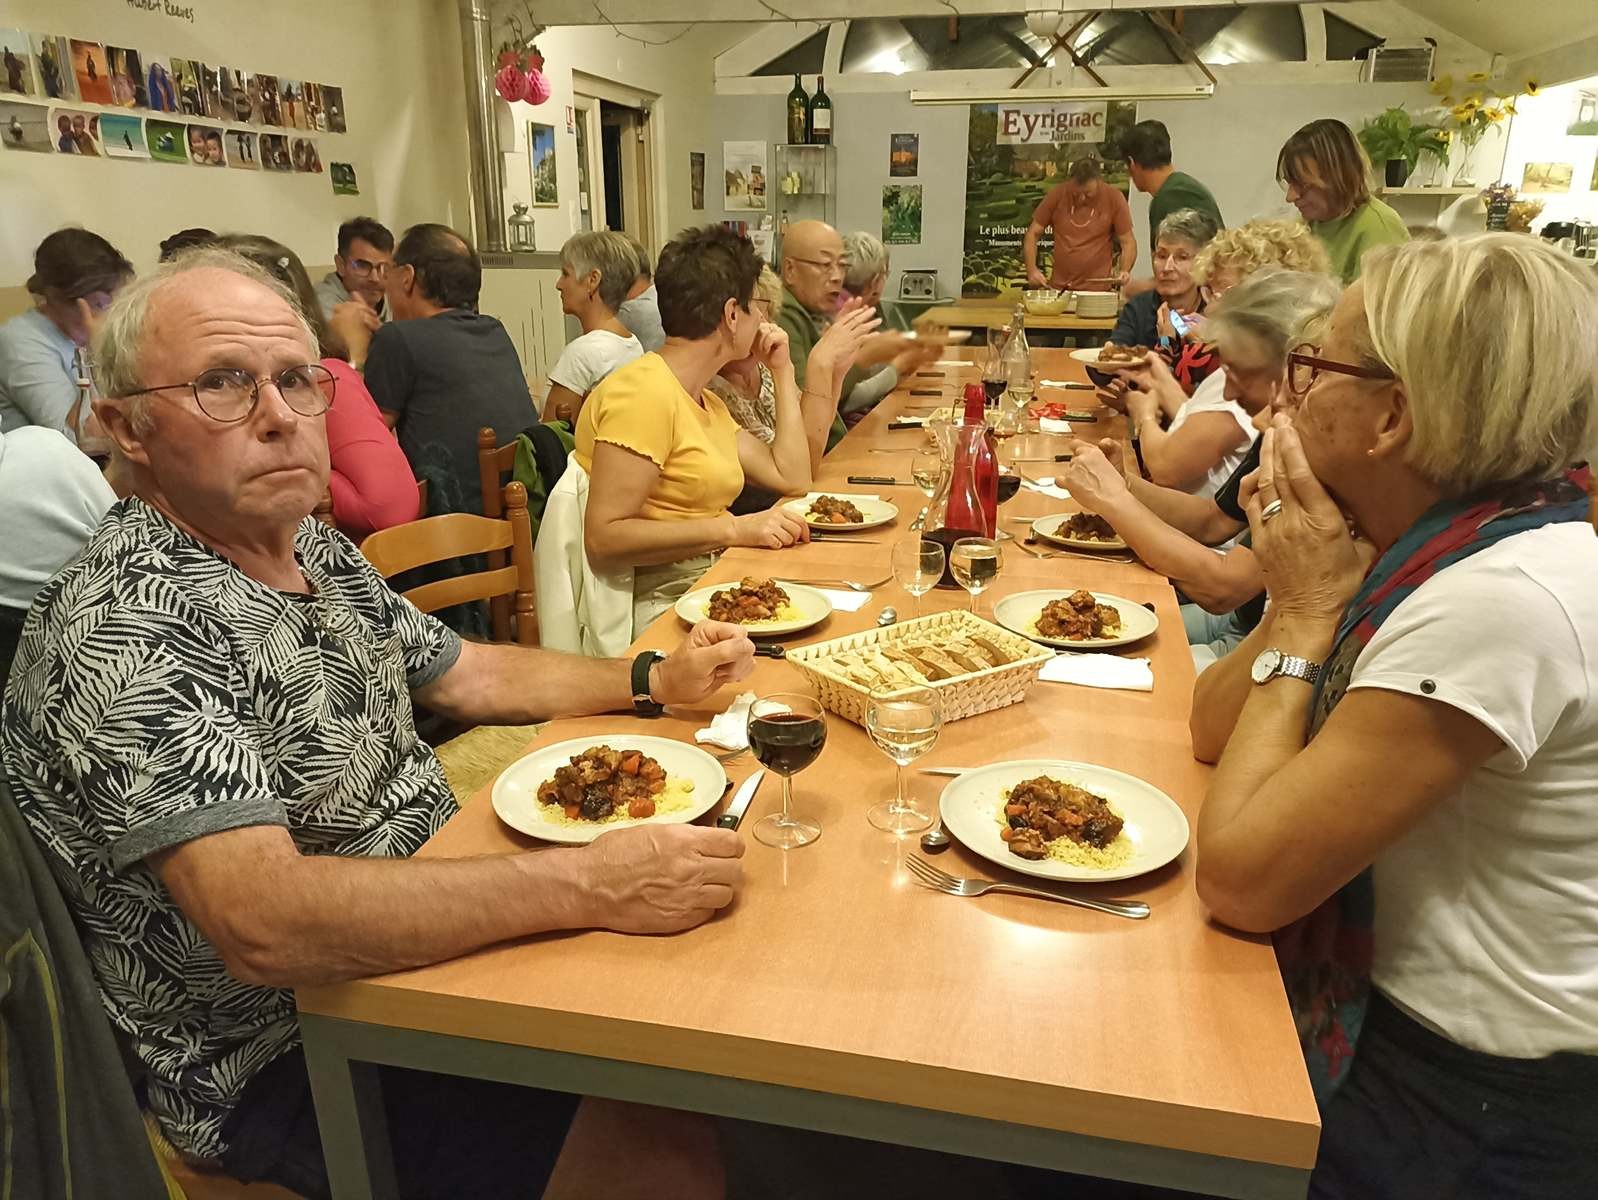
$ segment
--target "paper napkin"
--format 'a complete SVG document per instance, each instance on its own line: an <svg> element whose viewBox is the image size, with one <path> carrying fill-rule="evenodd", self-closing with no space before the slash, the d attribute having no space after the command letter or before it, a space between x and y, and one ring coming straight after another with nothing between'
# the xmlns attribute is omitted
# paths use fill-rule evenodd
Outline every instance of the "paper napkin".
<svg viewBox="0 0 1598 1200"><path fill-rule="evenodd" d="M1150 658L1126 658L1111 654L1084 652L1062 652L1044 665L1039 674L1040 680L1104 688L1152 692L1154 683Z"/></svg>
<svg viewBox="0 0 1598 1200"><path fill-rule="evenodd" d="M1064 500L1070 498L1070 493L1065 489L1056 485L1053 477L1043 477L1035 481L1023 477L1021 486L1026 489L1058 499Z"/></svg>
<svg viewBox="0 0 1598 1200"><path fill-rule="evenodd" d="M694 736L697 743L714 745L730 751L748 749L747 726L749 712L756 698L754 693L746 692L738 694L728 709L713 718L710 727L696 731Z"/></svg>
<svg viewBox="0 0 1598 1200"><path fill-rule="evenodd" d="M835 610L845 612L856 612L867 604L873 598L869 592L856 592L852 590L838 590L817 588L816 590L828 598Z"/></svg>

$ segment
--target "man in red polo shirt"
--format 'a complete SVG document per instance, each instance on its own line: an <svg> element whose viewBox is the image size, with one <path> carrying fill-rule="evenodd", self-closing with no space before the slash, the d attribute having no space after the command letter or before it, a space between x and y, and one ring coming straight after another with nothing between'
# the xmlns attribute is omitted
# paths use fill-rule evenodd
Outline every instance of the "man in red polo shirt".
<svg viewBox="0 0 1598 1200"><path fill-rule="evenodd" d="M1034 287L1077 288L1107 291L1112 280L1119 286L1125 284L1138 253L1127 198L1104 180L1098 158L1087 155L1070 164L1067 180L1048 192L1035 210L1024 240L1023 252L1029 285ZM1046 228L1053 231L1052 271L1047 279L1037 265L1037 242ZM1120 250L1118 262L1113 257L1117 244Z"/></svg>

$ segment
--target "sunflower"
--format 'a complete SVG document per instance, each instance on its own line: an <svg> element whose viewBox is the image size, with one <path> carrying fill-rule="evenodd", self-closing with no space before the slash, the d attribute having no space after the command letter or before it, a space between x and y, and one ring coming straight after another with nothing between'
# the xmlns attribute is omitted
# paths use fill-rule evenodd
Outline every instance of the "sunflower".
<svg viewBox="0 0 1598 1200"><path fill-rule="evenodd" d="M1495 124L1500 123L1506 115L1502 108L1491 108L1484 110L1489 121Z"/></svg>
<svg viewBox="0 0 1598 1200"><path fill-rule="evenodd" d="M1429 90L1435 95L1444 96L1453 90L1453 78L1451 74L1444 74L1432 83ZM1445 99L1444 103L1452 103Z"/></svg>
<svg viewBox="0 0 1598 1200"><path fill-rule="evenodd" d="M1514 100L1512 99L1507 101L1503 105L1503 111L1511 116L1516 115L1517 111Z"/></svg>
<svg viewBox="0 0 1598 1200"><path fill-rule="evenodd" d="M1468 82L1484 82L1490 78L1489 73L1480 71L1470 73L1467 77Z"/></svg>
<svg viewBox="0 0 1598 1200"><path fill-rule="evenodd" d="M1539 85L1535 80L1529 79L1524 82L1521 89L1525 95L1531 96L1535 96L1539 94Z"/></svg>

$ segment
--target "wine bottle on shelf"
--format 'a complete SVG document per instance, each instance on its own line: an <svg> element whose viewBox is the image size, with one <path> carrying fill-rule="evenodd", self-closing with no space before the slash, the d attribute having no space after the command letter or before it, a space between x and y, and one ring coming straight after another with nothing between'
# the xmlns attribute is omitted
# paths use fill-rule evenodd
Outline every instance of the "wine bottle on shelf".
<svg viewBox="0 0 1598 1200"><path fill-rule="evenodd" d="M803 87L800 74L794 72L794 85L787 98L787 121L788 143L793 144L805 144L808 140L808 136L810 101Z"/></svg>
<svg viewBox="0 0 1598 1200"><path fill-rule="evenodd" d="M831 144L833 130L832 117L832 104L824 90L824 78L818 74L816 91L810 100L809 111L809 142L815 144Z"/></svg>

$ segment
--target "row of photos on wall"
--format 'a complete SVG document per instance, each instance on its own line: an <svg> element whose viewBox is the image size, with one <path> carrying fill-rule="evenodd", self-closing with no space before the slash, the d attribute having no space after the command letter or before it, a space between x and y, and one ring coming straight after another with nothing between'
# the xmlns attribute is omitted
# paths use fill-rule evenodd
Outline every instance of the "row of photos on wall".
<svg viewBox="0 0 1598 1200"><path fill-rule="evenodd" d="M0 145L11 150L285 172L329 174L335 194L359 194L354 165L340 161L324 165L316 138L295 135L294 131L340 134L347 132L342 87L213 65L186 58L156 59L131 48L50 35L0 29ZM286 131L277 133L166 118L167 114Z"/></svg>

